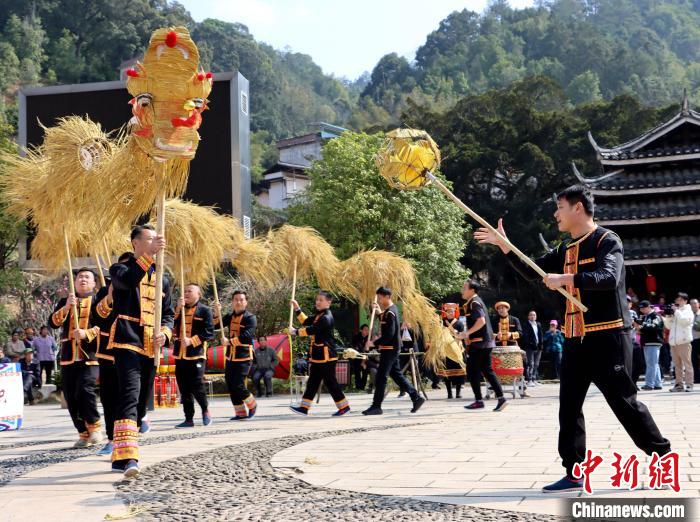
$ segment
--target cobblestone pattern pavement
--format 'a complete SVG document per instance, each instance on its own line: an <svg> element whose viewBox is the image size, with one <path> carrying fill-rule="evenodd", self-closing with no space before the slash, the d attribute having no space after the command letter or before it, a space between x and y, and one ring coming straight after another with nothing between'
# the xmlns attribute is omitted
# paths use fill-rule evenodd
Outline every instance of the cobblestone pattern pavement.
<svg viewBox="0 0 700 522"><path fill-rule="evenodd" d="M346 521L479 521L484 522L511 521L546 521L561 520L556 516L521 513L423 501L407 498L344 491L312 486L293 476L274 471L269 461L277 452L304 442L331 436L392 428L382 427L307 434L226 447L168 460L144 469L138 479L121 481L115 485L128 505L149 508L141 520L184 521L220 520L247 521L273 520L278 521L304 520L341 522Z"/></svg>

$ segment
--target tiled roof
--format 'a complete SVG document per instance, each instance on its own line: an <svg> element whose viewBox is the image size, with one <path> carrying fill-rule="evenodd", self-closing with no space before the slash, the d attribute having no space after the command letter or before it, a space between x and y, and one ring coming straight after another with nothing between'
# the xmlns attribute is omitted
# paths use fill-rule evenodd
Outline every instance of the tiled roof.
<svg viewBox="0 0 700 522"><path fill-rule="evenodd" d="M700 235L696 236L690 236L635 238L625 239L623 242L625 255L625 259L631 260L640 259L665 258L700 256Z"/></svg>
<svg viewBox="0 0 700 522"><path fill-rule="evenodd" d="M623 150L598 151L600 155L603 159L614 160L624 160L648 158L657 158L680 155L692 154L696 154L700 153L700 146L694 145L690 146L670 147L648 149L642 149L637 151Z"/></svg>
<svg viewBox="0 0 700 522"><path fill-rule="evenodd" d="M700 184L700 165L699 167L671 169L650 170L634 172L623 171L616 175L591 184L595 189L608 190L613 190L617 189L622 190L646 188L656 188L673 187L689 185Z"/></svg>
<svg viewBox="0 0 700 522"><path fill-rule="evenodd" d="M692 193L688 195L664 196L646 200L636 201L636 200L612 203L601 202L596 205L596 218L601 221L618 220L632 220L687 216L700 214L700 193Z"/></svg>

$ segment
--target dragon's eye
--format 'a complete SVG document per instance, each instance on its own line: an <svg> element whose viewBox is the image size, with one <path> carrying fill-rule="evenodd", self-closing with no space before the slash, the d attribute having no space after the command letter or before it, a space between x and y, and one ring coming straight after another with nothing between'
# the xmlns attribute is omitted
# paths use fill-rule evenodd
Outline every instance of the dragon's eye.
<svg viewBox="0 0 700 522"><path fill-rule="evenodd" d="M204 106L205 100L201 98L193 98L192 101L194 104L195 108L201 108Z"/></svg>
<svg viewBox="0 0 700 522"><path fill-rule="evenodd" d="M143 93L145 94L141 94L136 97L136 103L137 103L139 107L147 107L151 105L153 98L152 94L147 93Z"/></svg>

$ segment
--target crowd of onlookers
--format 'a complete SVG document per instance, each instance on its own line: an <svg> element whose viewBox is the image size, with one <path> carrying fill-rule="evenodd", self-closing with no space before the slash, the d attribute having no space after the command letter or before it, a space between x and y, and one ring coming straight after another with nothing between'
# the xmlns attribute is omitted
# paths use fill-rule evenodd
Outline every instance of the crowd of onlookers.
<svg viewBox="0 0 700 522"><path fill-rule="evenodd" d="M687 293L679 292L672 303L667 303L665 297L661 295L654 304L649 300L640 300L631 288L628 292L628 303L633 321L633 328L630 333L633 346L633 378L636 382L637 378L643 374L646 378L641 390L659 390L663 388L663 376L673 379L670 392L691 392L695 383L700 383L700 305L697 298L690 299Z"/></svg>
<svg viewBox="0 0 700 522"><path fill-rule="evenodd" d="M35 329L29 326L23 330L18 328L13 331L11 337L0 350L0 363L19 363L21 368L25 397L25 403L34 404L35 400L35 389L41 388L43 382L52 383L52 374L55 370L57 347L56 341L47 326L42 326L39 331L39 336L35 335Z"/></svg>

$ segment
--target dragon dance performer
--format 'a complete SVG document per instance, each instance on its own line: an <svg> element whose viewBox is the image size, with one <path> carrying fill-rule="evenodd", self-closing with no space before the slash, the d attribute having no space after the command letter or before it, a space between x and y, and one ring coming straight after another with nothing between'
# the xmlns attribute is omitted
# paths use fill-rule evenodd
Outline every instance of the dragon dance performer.
<svg viewBox="0 0 700 522"><path fill-rule="evenodd" d="M475 398L474 402L464 407L469 410L478 409L483 409L484 405L481 390L482 373L494 391L498 401L494 411L501 411L507 406L507 402L503 395L502 387L493 369L492 362L492 350L494 345L492 328L486 313L486 306L478 294L480 286L475 280L469 280L464 283L462 290L462 296L467 302L463 305L468 329L457 336L467 341L468 351L467 373Z"/></svg>
<svg viewBox="0 0 700 522"><path fill-rule="evenodd" d="M96 324L94 310L95 306L94 291L96 284L94 272L87 268L81 268L77 272L75 279L76 295L72 294L60 299L48 323L54 329L61 329L60 363L64 395L72 421L79 434L79 440L74 444L74 448L84 448L98 444L102 441L100 417L97 407L96 383L99 372L99 368L96 353L100 330ZM78 316L78 327L75 326L74 307L76 307Z"/></svg>
<svg viewBox="0 0 700 522"><path fill-rule="evenodd" d="M289 406L292 411L301 415L308 415L309 410L322 382L323 382L334 400L337 410L332 416L342 416L350 411L350 406L336 378L335 369L338 358L333 337L334 319L330 309L332 302L332 296L328 292L319 291L315 300L316 313L308 317L304 314L296 300L290 301L302 327L289 330L291 335L310 336L309 360L310 366L307 384L299 406Z"/></svg>
<svg viewBox="0 0 700 522"><path fill-rule="evenodd" d="M229 338L224 338L223 343L227 349L225 373L225 379L234 409L236 414L229 420L242 420L251 418L256 414L257 404L255 398L246 387L245 380L250 371L254 357L253 352L254 341L257 324L256 316L247 310L248 305L246 292L242 290L237 290L233 292L232 303L233 312L222 317L223 324L229 326ZM217 307L215 321L221 316L221 308Z"/></svg>
<svg viewBox="0 0 700 522"><path fill-rule="evenodd" d="M465 382L466 369L464 362L464 345L462 339L456 339L452 342L448 344L449 348L445 362L445 367L436 371L437 375L444 378L447 391L447 399L453 399L452 385L455 384L455 398L461 398L461 389ZM458 335L464 331L464 324L459 321L459 305L455 303L445 303L442 307L443 325L451 335Z"/></svg>
<svg viewBox="0 0 700 522"><path fill-rule="evenodd" d="M110 334L108 349L112 350L116 366L118 385L118 400L113 442L112 471L123 472L126 477L136 476L140 471L138 464L138 432L137 421L145 412L148 398L152 395L156 368L154 362L155 350L168 344L172 337L173 317L169 280L164 278L162 296L155 296L156 277L154 255L165 247L165 238L157 235L153 228L147 225L133 227L131 234L133 250L124 261L111 266L110 271L113 288L112 292L114 320ZM155 301L159 297L162 301L162 316L159 335L154 336L154 319Z"/></svg>
<svg viewBox="0 0 700 522"><path fill-rule="evenodd" d="M201 301L201 288L195 284L188 284L184 291L184 296L180 298L175 314L174 343L173 353L175 360L177 382L180 392L185 417L184 421L175 427L180 428L194 427L194 399L198 402L202 410L202 416L203 426L211 425L212 418L208 410L208 401L205 389L204 375L206 364L206 351L209 343L214 337L214 326L212 310ZM185 340L179 338L183 314L185 322Z"/></svg>
<svg viewBox="0 0 700 522"><path fill-rule="evenodd" d="M559 451L566 474L562 479L543 488L544 492L578 491L583 488L583 480L573 476L575 464L583 462L586 456L586 434L582 407L591 382L599 388L611 408L636 445L646 453L664 455L670 451L670 442L662 436L648 409L636 399L637 388L630 377L632 349L629 333L631 321L626 300L625 271L622 242L615 233L594 223L594 200L590 190L581 186L571 186L557 195L557 209L554 215L560 231L570 234L571 238L537 260L537 265L547 272L544 282L550 289L565 288L589 308L586 313L567 300L564 329L565 339L560 378ZM493 232L481 228L474 235L480 243L497 245L516 269L525 277L534 280L539 277L513 254L506 243ZM502 220L498 221L498 231L505 238Z"/></svg>
<svg viewBox="0 0 700 522"><path fill-rule="evenodd" d="M365 415L379 415L383 414L381 406L384 399L387 380L390 375L400 389L407 391L413 403L411 413L417 412L425 401L408 381L401 371L399 360L400 349L402 345L398 310L392 299L392 290L381 286L376 292L377 301L374 305L376 311L380 313L379 317L380 323L380 337L369 343L371 347L376 347L380 353L380 361L375 382L375 388L372 405L361 413Z"/></svg>

